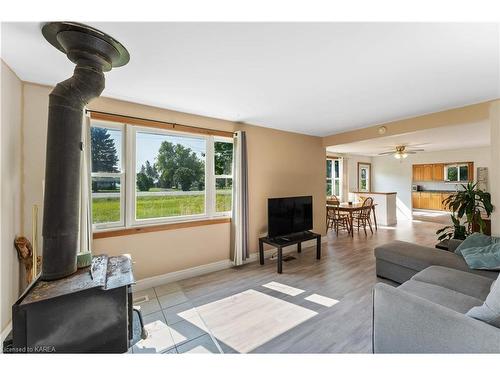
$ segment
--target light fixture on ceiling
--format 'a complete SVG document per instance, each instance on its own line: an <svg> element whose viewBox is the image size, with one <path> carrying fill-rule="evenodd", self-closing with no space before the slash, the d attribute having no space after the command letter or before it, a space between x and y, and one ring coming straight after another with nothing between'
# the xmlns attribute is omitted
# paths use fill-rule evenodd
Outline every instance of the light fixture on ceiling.
<svg viewBox="0 0 500 375"><path fill-rule="evenodd" d="M408 154L407 153L403 151L404 152L396 152L394 155L395 158L398 159L404 159L408 157Z"/></svg>
<svg viewBox="0 0 500 375"><path fill-rule="evenodd" d="M409 154L414 154L420 151L424 151L424 149L407 149L405 145L395 146L395 150L387 152L380 153L377 155L392 155L397 159L402 160L400 159L405 159L407 158Z"/></svg>

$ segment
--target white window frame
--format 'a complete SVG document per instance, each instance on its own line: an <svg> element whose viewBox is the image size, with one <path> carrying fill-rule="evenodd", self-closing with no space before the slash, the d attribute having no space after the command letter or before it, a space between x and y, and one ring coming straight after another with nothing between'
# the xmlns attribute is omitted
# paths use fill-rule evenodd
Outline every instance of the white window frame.
<svg viewBox="0 0 500 375"><path fill-rule="evenodd" d="M209 153L209 136L195 134L162 129L158 129L149 127L143 127L132 125L126 125L129 129L131 150L130 155L132 158L131 163L129 185L135 187L128 190L132 191L128 196L128 200L130 208L129 211L130 215L129 220L130 226L142 226L166 223L192 221L210 218L208 203L208 186L209 182L207 176L209 169L208 155ZM140 219L136 219L136 200L137 196L136 191L136 180L137 174L136 169L136 137L138 132L160 135L171 136L181 136L202 139L206 141L205 170L205 206L204 213L200 214L165 217Z"/></svg>
<svg viewBox="0 0 500 375"><path fill-rule="evenodd" d="M234 174L233 167L234 169L234 162L232 163L231 170L231 175L215 175L215 149L214 147L212 161L213 165L212 164L213 171L212 176L213 174L213 183L210 184L213 188L213 197L212 201L214 205L213 210L213 216L218 217L231 216L232 212L233 203L233 199L231 199L231 209L228 211L216 212L216 179L219 178L226 178L226 179L230 178L232 181L232 186L234 182L233 178ZM215 147L215 142L220 142L229 143L233 144L233 151L234 149L234 139L225 137L215 136L213 139L212 146Z"/></svg>
<svg viewBox="0 0 500 375"><path fill-rule="evenodd" d="M92 172L92 152L89 153L90 176L91 182L90 186L92 186L92 178L107 177L120 178L120 220L116 222L94 223L92 214L93 204L90 205L93 230L96 231L115 228L123 227L125 226L126 206L126 191L127 186L126 182L127 172L127 166L128 164L126 160L127 151L126 138L126 126L123 124L98 120L99 121L91 121L91 129L94 127L99 128L103 128L121 131L121 143L120 166L119 164L120 172ZM91 200L93 193L91 189ZM89 141L91 144L91 136Z"/></svg>
<svg viewBox="0 0 500 375"><path fill-rule="evenodd" d="M361 192L370 192L371 188L371 163L358 163L358 191ZM363 181L362 175L362 171L365 170L365 174L366 176L364 180L366 180L366 188L362 190L361 183L362 179Z"/></svg>
<svg viewBox="0 0 500 375"><path fill-rule="evenodd" d="M328 184L330 183L332 187L331 192L336 196L340 199L341 199L342 191L342 166L341 159L339 158L332 157L328 157L326 161L331 160L331 176L333 177L326 177L327 183ZM339 172L337 177L335 174L335 163L338 163L338 170ZM335 189L335 182L338 181L339 190L337 195Z"/></svg>
<svg viewBox="0 0 500 375"><path fill-rule="evenodd" d="M469 179L469 175L467 175L467 179L463 180L461 179L460 174L460 168L462 167L466 167L468 171L468 164L466 163L458 163L456 164L451 164L445 165L445 171L444 169L446 182L457 183L464 182L468 180ZM448 169L452 167L457 168L457 180L448 180ZM466 172L469 173L469 172L470 171Z"/></svg>
<svg viewBox="0 0 500 375"><path fill-rule="evenodd" d="M110 229L140 227L162 224L197 221L225 217L231 217L232 211L216 212L216 191L215 184L216 178L233 178L233 175L215 175L214 155L214 142L221 142L234 143L232 138L226 137L199 134L120 123L97 120L91 120L91 127L101 127L122 130L121 161L121 173L92 173L91 177L114 175L113 177L120 175L120 222L106 223L93 223L93 230L97 232ZM205 166L205 212L201 214L141 219L136 219L136 180L137 176L136 169L136 138L137 132L162 135L181 136L203 139L206 143Z"/></svg>

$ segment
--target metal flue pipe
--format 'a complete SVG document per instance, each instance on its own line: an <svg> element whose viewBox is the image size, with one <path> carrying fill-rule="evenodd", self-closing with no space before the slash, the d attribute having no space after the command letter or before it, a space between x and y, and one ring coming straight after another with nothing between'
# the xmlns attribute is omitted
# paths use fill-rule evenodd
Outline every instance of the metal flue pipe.
<svg viewBox="0 0 500 375"><path fill-rule="evenodd" d="M82 129L83 109L93 99L100 96L105 86L104 72L129 63L129 53L118 41L98 30L86 25L69 22L51 22L42 26L42 33L49 43L67 55L70 60L76 64L73 76L57 85L50 94L47 137L43 224L43 252L41 280L53 280L69 276L77 270L77 251L79 243L80 164L82 152Z"/></svg>

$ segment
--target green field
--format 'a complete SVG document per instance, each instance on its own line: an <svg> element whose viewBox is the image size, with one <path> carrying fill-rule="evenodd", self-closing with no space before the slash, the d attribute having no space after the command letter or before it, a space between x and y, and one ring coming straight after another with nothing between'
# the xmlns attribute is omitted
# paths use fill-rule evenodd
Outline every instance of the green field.
<svg viewBox="0 0 500 375"><path fill-rule="evenodd" d="M178 196L137 196L136 218L140 219L189 215L200 214L204 214L205 199L205 195L182 195ZM92 205L93 223L115 222L120 220L120 215L119 198L93 198ZM217 191L216 196L216 211L221 212L230 211L232 195L230 190L228 191Z"/></svg>

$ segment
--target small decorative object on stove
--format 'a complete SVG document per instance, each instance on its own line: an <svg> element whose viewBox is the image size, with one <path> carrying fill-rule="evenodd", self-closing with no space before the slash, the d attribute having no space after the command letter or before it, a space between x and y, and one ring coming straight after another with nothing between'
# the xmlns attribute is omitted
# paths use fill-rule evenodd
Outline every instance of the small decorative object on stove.
<svg viewBox="0 0 500 375"><path fill-rule="evenodd" d="M26 281L27 285L31 284L34 278L33 271L35 267L33 255L34 255L33 248L30 242L26 237L21 236L15 238L14 245L16 249L18 254L18 258L21 263L24 264L26 272ZM37 257L37 263L40 263L41 260L40 257Z"/></svg>

